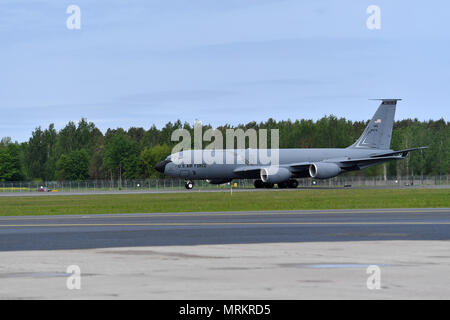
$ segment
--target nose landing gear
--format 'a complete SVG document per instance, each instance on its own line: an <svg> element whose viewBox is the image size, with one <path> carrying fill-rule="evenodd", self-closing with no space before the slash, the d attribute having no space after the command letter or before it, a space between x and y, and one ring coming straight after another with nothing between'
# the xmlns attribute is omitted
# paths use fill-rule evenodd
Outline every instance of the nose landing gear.
<svg viewBox="0 0 450 320"><path fill-rule="evenodd" d="M193 188L194 184L192 181L188 180L185 182L185 188L189 190L191 190Z"/></svg>

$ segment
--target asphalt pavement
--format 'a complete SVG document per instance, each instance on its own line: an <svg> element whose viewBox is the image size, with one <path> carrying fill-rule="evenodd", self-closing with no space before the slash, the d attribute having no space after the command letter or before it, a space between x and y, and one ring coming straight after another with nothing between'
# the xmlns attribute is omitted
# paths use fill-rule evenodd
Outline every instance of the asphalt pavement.
<svg viewBox="0 0 450 320"><path fill-rule="evenodd" d="M201 245L300 242L331 242L354 241L399 240L450 240L450 208L437 208L433 209L391 209L282 211L246 212L200 212L133 214L84 215L40 216L0 217L0 251L78 249L119 247Z"/></svg>

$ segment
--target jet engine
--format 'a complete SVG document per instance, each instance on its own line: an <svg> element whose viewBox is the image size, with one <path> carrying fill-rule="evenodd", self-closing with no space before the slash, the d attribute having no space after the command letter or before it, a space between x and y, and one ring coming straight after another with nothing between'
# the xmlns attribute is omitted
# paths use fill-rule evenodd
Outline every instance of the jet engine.
<svg viewBox="0 0 450 320"><path fill-rule="evenodd" d="M338 175L341 171L340 167L337 164L333 163L320 162L318 163L313 163L309 168L309 173L312 179L313 178L322 179L326 179L334 177Z"/></svg>
<svg viewBox="0 0 450 320"><path fill-rule="evenodd" d="M279 184L277 183L288 181L291 176L291 172L286 168L281 167L277 167L271 166L273 167L263 168L260 170L260 174L261 180L265 183L266 183Z"/></svg>

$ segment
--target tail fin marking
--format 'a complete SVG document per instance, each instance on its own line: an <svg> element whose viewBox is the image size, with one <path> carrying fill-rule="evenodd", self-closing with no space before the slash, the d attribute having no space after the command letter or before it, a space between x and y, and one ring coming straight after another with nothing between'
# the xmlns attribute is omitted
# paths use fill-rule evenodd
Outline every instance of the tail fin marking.
<svg viewBox="0 0 450 320"><path fill-rule="evenodd" d="M397 101L402 99L379 99L382 101L379 107L363 133L357 141L348 148L366 148L388 150L390 149L390 145Z"/></svg>

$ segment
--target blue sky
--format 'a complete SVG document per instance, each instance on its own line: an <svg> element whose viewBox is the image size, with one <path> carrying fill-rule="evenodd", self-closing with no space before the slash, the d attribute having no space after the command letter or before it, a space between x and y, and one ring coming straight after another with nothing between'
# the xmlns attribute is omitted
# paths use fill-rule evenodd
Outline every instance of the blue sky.
<svg viewBox="0 0 450 320"><path fill-rule="evenodd" d="M69 121L77 121L83 117L94 122L103 132L108 128L139 126L149 128L153 123L158 127L178 119L192 123L196 118L214 126L266 120L270 117L280 120L305 118L316 119L330 114L354 120L367 120L373 115L378 103L367 99L384 97L403 98L397 109L396 118L450 119L450 42L449 23L450 1L349 1L251 0L141 0L137 1L101 0L1 0L0 5L0 113L0 137L11 136L13 140L26 141L36 126L46 127L53 122L59 130ZM66 29L67 8L72 3L81 8L81 30ZM381 30L368 30L366 8L373 3L381 8Z"/></svg>

